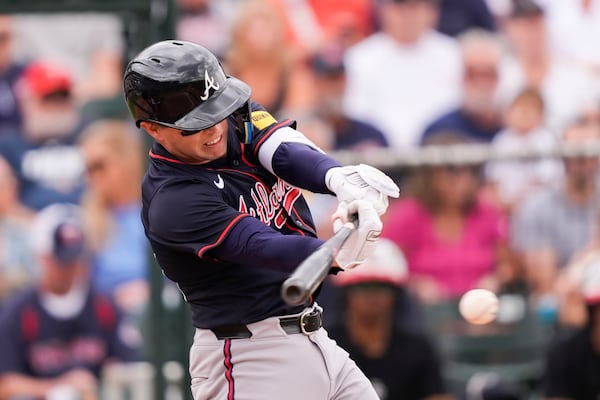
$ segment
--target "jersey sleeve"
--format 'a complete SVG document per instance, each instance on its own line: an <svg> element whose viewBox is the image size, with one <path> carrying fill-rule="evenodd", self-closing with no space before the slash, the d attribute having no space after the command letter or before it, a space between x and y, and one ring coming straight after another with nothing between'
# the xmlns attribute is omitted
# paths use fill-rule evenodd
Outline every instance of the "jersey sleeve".
<svg viewBox="0 0 600 400"><path fill-rule="evenodd" d="M240 220L250 216L239 212L225 203L221 194L209 185L198 182L185 181L168 184L159 189L152 200L148 212L148 220L147 235L151 240L187 253L193 253L201 257L207 251L219 245L231 230Z"/></svg>
<svg viewBox="0 0 600 400"><path fill-rule="evenodd" d="M295 129L296 125L294 121L286 120L279 122L255 103L257 109L251 112L253 127L256 133L251 144L251 157L259 162L265 169L289 183L297 187L309 190L316 193L332 194L325 184L325 174L330 168L342 166L339 162L333 159L299 131Z"/></svg>
<svg viewBox="0 0 600 400"><path fill-rule="evenodd" d="M323 244L323 240L308 236L298 235L284 235L261 222L255 218L248 218L241 221L233 227L231 232L222 243L209 253L220 260L233 263L251 265L256 267L286 272L291 272L305 259Z"/></svg>
<svg viewBox="0 0 600 400"><path fill-rule="evenodd" d="M296 128L296 123L294 120L286 119L279 121L277 120L259 104L255 102L251 102L251 119L253 130L252 139L249 145L253 159L258 160L259 151L268 139L278 130L285 127Z"/></svg>

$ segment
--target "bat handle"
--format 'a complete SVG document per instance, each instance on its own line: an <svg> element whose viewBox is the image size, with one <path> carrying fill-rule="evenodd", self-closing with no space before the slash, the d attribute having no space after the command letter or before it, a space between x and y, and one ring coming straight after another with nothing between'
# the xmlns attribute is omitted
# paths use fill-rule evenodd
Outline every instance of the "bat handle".
<svg viewBox="0 0 600 400"><path fill-rule="evenodd" d="M328 274L332 263L340 248L348 238L354 229L348 226L344 226L337 232L310 256L286 279L282 285L281 294L284 301L290 305L300 305L306 302L312 294L322 282Z"/></svg>

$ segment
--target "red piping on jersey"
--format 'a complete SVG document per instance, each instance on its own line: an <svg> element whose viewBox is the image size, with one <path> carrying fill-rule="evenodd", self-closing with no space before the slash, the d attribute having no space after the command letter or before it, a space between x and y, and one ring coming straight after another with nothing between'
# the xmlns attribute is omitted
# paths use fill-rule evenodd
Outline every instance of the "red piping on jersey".
<svg viewBox="0 0 600 400"><path fill-rule="evenodd" d="M258 142L255 147L254 152L254 156L256 157L260 148L264 142L264 141L270 137L272 133L281 128L289 125L291 121L291 120L287 119L279 123L268 129L266 133L263 136Z"/></svg>
<svg viewBox="0 0 600 400"><path fill-rule="evenodd" d="M187 164L183 162L182 161L167 157L159 155L150 150L149 152L149 156L152 158L159 159L175 163L180 164Z"/></svg>
<svg viewBox="0 0 600 400"><path fill-rule="evenodd" d="M300 233L301 236L305 236L305 233L301 230L297 228L292 226L289 222L290 221L286 221L285 226L289 229L296 232Z"/></svg>
<svg viewBox="0 0 600 400"><path fill-rule="evenodd" d="M224 344L224 350L223 348L225 358L224 363L226 369L225 376L228 383L228 391L227 400L234 400L234 379L232 373L233 367L231 351L231 339L225 339Z"/></svg>
<svg viewBox="0 0 600 400"><path fill-rule="evenodd" d="M236 223L242 218L251 216L247 214L240 214L237 216L231 221L229 223L221 233L216 242L212 244L205 246L198 250L198 254L197 252L198 257L202 257L203 253L212 248L217 246L223 241L225 237Z"/></svg>
<svg viewBox="0 0 600 400"><path fill-rule="evenodd" d="M316 235L316 231L315 230L311 228L311 226L306 223L301 217L298 213L295 207L292 207L292 211L304 226L309 230L313 230Z"/></svg>
<svg viewBox="0 0 600 400"><path fill-rule="evenodd" d="M254 164L247 160L244 154L245 149L245 145L242 143L240 143L241 151L241 156L242 162L248 166L253 167L259 166L256 164Z"/></svg>

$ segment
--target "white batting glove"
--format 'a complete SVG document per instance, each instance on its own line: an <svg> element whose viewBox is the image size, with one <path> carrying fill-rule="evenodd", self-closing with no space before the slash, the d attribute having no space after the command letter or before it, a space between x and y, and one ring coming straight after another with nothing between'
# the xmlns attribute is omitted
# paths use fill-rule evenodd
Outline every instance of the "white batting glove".
<svg viewBox="0 0 600 400"><path fill-rule="evenodd" d="M335 167L328 170L325 177L325 182L328 189L335 193L339 201L349 203L355 200L364 200L372 204L379 216L383 215L387 209L388 205L388 197L399 198L399 188L390 177L379 170L366 164L360 164L351 166L339 167Z"/></svg>
<svg viewBox="0 0 600 400"><path fill-rule="evenodd" d="M341 202L332 218L334 219L333 227L335 233L346 224L353 224L350 220L353 215L357 215L357 226L336 255L335 259L339 267L343 269L351 269L363 263L374 251L382 229L382 223L376 210L370 202L363 200L356 200L349 203Z"/></svg>

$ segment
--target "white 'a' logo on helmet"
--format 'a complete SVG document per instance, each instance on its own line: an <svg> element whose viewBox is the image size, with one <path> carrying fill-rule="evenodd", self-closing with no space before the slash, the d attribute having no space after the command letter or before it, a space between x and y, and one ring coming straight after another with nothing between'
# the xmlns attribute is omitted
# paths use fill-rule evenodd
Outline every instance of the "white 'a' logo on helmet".
<svg viewBox="0 0 600 400"><path fill-rule="evenodd" d="M219 89L219 84L215 82L216 80L215 78L208 75L208 71L206 69L205 72L205 89L203 95L199 98L203 101L207 100L210 95L210 90L211 88L215 90L215 91Z"/></svg>

